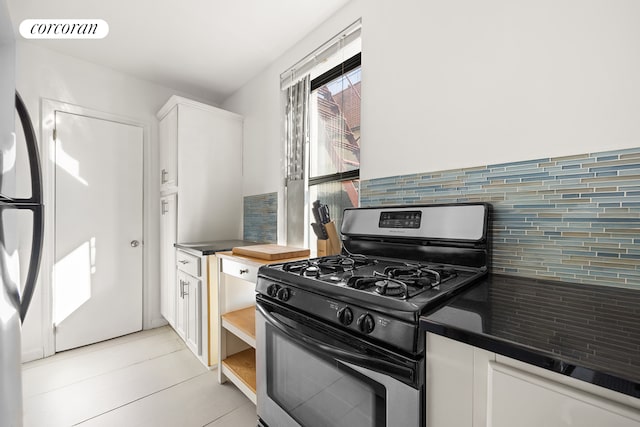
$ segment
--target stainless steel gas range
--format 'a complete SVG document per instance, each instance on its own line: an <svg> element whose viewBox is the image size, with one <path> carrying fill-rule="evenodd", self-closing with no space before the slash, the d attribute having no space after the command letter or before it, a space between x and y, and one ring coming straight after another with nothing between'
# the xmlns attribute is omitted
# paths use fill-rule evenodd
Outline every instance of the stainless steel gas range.
<svg viewBox="0 0 640 427"><path fill-rule="evenodd" d="M419 317L440 305L454 294L486 275L489 265L490 245L487 237L491 206L483 203L432 205L346 209L344 213L342 231L344 250L340 255L260 267L256 288L257 294L256 334L257 338L257 397L259 422L268 427L363 426L424 426L425 345L424 336L419 330Z"/></svg>

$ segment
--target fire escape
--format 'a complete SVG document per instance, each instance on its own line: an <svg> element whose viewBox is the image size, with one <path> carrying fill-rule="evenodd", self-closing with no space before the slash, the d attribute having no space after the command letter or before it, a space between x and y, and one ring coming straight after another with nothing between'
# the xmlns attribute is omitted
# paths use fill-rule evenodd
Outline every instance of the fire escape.
<svg viewBox="0 0 640 427"><path fill-rule="evenodd" d="M360 93L357 87L347 77L348 86L342 91L333 95L326 85L318 89L318 111L328 138L327 150L333 164L339 172L349 170L358 169L360 164L360 136L355 134L352 130L353 123L348 122L358 120L356 125L359 130ZM353 206L358 206L358 190L352 181L343 181L342 185ZM358 111L357 116L352 115L352 111ZM343 111L341 104L345 106L346 111Z"/></svg>

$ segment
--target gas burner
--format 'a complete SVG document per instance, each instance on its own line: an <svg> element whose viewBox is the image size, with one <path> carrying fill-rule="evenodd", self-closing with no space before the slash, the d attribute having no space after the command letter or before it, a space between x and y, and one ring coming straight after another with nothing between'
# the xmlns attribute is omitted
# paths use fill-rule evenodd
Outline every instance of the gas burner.
<svg viewBox="0 0 640 427"><path fill-rule="evenodd" d="M405 264L397 266L396 265L385 267L384 272L385 276L412 283L416 286L429 286L433 287L456 276L457 274L454 269L441 266Z"/></svg>
<svg viewBox="0 0 640 427"><path fill-rule="evenodd" d="M378 260L367 258L366 256L353 254L355 255L338 255L334 257L329 257L321 258L318 262L319 264L328 268L334 268L338 271L352 271L360 267L377 264Z"/></svg>
<svg viewBox="0 0 640 427"><path fill-rule="evenodd" d="M406 299L409 293L408 285L405 283L397 280L391 279L384 279L376 282L374 291L380 295L393 296L398 296Z"/></svg>
<svg viewBox="0 0 640 427"><path fill-rule="evenodd" d="M408 284L400 280L382 276L381 272L372 276L353 276L348 278L345 283L347 287L362 290L367 292L371 291L383 296L394 297L405 299L409 298L411 296Z"/></svg>
<svg viewBox="0 0 640 427"><path fill-rule="evenodd" d="M315 277L319 277L320 273L320 269L316 263L312 261L308 260L302 260L304 261L291 262L283 265L283 270L287 272L296 273L302 276Z"/></svg>
<svg viewBox="0 0 640 427"><path fill-rule="evenodd" d="M380 295L391 297L397 297L402 299L406 299L416 294L417 292L412 293L411 295L409 287L418 288L415 284L407 281L403 281L383 276L380 272L371 276L352 276L348 278L345 283L346 286L352 288L369 292L370 291L374 292Z"/></svg>
<svg viewBox="0 0 640 427"><path fill-rule="evenodd" d="M348 287L361 290L365 290L370 288L371 286L375 285L375 283L381 279L369 276L354 276L356 275L346 278L345 285Z"/></svg>
<svg viewBox="0 0 640 427"><path fill-rule="evenodd" d="M454 269L438 265L426 265L403 263L384 266L383 272L369 270L370 274L363 274L363 271L356 270L362 274L356 275L352 273L351 277L343 277L341 284L348 287L389 297L393 297L407 300L429 289L439 289L440 284L454 278L458 275Z"/></svg>

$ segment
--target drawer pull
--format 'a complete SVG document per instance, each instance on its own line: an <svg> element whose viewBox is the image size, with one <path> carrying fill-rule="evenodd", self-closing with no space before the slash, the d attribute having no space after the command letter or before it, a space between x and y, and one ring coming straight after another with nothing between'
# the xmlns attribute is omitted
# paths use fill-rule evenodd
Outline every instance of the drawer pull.
<svg viewBox="0 0 640 427"><path fill-rule="evenodd" d="M180 280L180 297L183 298L190 293L185 289L185 285L187 288L190 284L190 283L186 281Z"/></svg>
<svg viewBox="0 0 640 427"><path fill-rule="evenodd" d="M249 273L249 269L240 269L239 273L240 275Z"/></svg>
<svg viewBox="0 0 640 427"><path fill-rule="evenodd" d="M187 260L181 260L177 261L184 265L189 263L189 261Z"/></svg>

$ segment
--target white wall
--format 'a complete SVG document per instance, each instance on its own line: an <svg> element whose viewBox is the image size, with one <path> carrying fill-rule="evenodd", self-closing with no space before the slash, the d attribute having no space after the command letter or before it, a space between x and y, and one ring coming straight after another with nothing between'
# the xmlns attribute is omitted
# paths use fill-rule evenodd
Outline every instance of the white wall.
<svg viewBox="0 0 640 427"><path fill-rule="evenodd" d="M361 177L365 179L545 157L566 155L640 146L640 28L635 20L640 14L640 2L633 0L549 0L522 2L503 0L466 0L446 1L424 0L353 0L248 84L224 102L222 106L245 116L244 194L249 195L282 190L281 158L282 154L281 123L282 110L277 75L359 17L363 19L362 40L362 122Z"/></svg>
<svg viewBox="0 0 640 427"><path fill-rule="evenodd" d="M450 1L403 0L394 2L374 1L363 6L363 82L362 130L363 138L361 175L365 179L395 175L640 146L640 28L637 24L640 2L633 0L552 0L530 1L488 0L462 0Z"/></svg>
<svg viewBox="0 0 640 427"><path fill-rule="evenodd" d="M157 326L163 323L159 310L159 189L158 180L152 178L158 176L157 123L155 114L172 94L186 95L161 86L149 83L103 67L24 42L17 42L17 69L16 86L25 101L37 131L40 129L41 99L45 98L81 106L90 109L125 117L145 125L150 132L145 161L145 208L148 214L145 232L145 249L148 261L144 274L148 289L145 289L145 327ZM42 357L49 330L43 321L42 279L41 279L23 328L23 361ZM47 272L41 270L41 276Z"/></svg>

